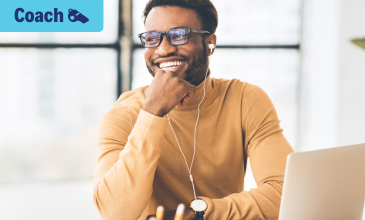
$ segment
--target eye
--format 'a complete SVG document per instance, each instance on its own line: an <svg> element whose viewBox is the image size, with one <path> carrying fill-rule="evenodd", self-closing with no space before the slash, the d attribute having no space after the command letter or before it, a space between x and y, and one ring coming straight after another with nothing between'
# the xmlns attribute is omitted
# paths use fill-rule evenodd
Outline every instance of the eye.
<svg viewBox="0 0 365 220"><path fill-rule="evenodd" d="M153 32L147 32L145 35L145 41L149 43L155 43L160 41L160 38L159 33Z"/></svg>
<svg viewBox="0 0 365 220"><path fill-rule="evenodd" d="M155 38L147 38L146 41L148 42L152 42L158 40Z"/></svg>
<svg viewBox="0 0 365 220"><path fill-rule="evenodd" d="M174 34L174 38L176 39L177 38L182 38L186 35L185 34L177 33L179 34Z"/></svg>
<svg viewBox="0 0 365 220"><path fill-rule="evenodd" d="M170 35L172 39L176 41L180 41L184 40L185 41L187 37L187 33L185 29L176 29L172 31L171 35Z"/></svg>

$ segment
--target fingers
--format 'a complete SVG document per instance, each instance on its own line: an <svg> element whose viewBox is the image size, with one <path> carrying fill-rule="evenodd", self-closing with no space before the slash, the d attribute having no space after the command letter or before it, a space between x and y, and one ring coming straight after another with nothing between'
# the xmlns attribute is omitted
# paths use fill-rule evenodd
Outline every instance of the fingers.
<svg viewBox="0 0 365 220"><path fill-rule="evenodd" d="M159 206L157 209L156 215L156 219L159 220L163 220L164 212L164 207L163 206Z"/></svg>
<svg viewBox="0 0 365 220"><path fill-rule="evenodd" d="M181 102L176 105L175 107L178 111L179 110L182 108L183 105L184 107L187 106L188 102L193 98L189 96L185 96L181 101Z"/></svg>
<svg viewBox="0 0 365 220"><path fill-rule="evenodd" d="M155 75L160 74L167 73L163 70L158 70L155 74Z"/></svg>
<svg viewBox="0 0 365 220"><path fill-rule="evenodd" d="M179 103L174 107L178 110L180 110L182 106L187 106L188 102L193 98L194 93L192 91L188 93L182 98L182 99L180 103Z"/></svg>
<svg viewBox="0 0 365 220"><path fill-rule="evenodd" d="M183 106L186 106L188 102L192 99L195 93L196 89L196 88L195 86L193 91L189 91L185 97L184 97L183 101L182 105L183 103Z"/></svg>
<svg viewBox="0 0 365 220"><path fill-rule="evenodd" d="M183 204L179 204L177 210L176 209L176 214L174 220L182 220L183 218L185 207L185 205Z"/></svg>
<svg viewBox="0 0 365 220"><path fill-rule="evenodd" d="M163 73L170 74L174 77L177 77L177 73L172 71L167 71L167 72L163 70L159 70L158 73L163 74Z"/></svg>
<svg viewBox="0 0 365 220"><path fill-rule="evenodd" d="M193 85L183 79L181 79L181 82L185 85L186 93L182 99L181 102L182 106L186 106L188 102L192 99L193 96L196 91L196 86Z"/></svg>
<svg viewBox="0 0 365 220"><path fill-rule="evenodd" d="M180 103L179 103L174 107L178 110L180 110L182 106L187 106L188 102L192 99L194 94L196 90L196 87L192 85L188 88L190 89L184 96L181 100Z"/></svg>
<svg viewBox="0 0 365 220"><path fill-rule="evenodd" d="M192 97L188 95L187 95L182 99L181 104L183 106L187 106L188 102L192 99Z"/></svg>
<svg viewBox="0 0 365 220"><path fill-rule="evenodd" d="M178 111L184 106L186 106L193 96L196 90L196 86L193 85L183 79L178 77L175 72L167 72L160 70L155 73L154 78L150 85L146 91L146 102L144 106L144 110L153 114L160 116L169 112L175 107Z"/></svg>
<svg viewBox="0 0 365 220"><path fill-rule="evenodd" d="M182 109L181 108L181 103L179 103L174 107L178 110Z"/></svg>

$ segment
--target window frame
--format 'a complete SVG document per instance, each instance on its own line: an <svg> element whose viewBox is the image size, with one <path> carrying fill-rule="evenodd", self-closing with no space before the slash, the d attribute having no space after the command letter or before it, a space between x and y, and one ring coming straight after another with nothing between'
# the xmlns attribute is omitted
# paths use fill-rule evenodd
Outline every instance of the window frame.
<svg viewBox="0 0 365 220"><path fill-rule="evenodd" d="M117 71L117 79L116 86L117 90L116 93L116 97L119 97L123 90L122 85L122 81L121 60L122 46L120 40L123 35L123 22L121 18L122 6L121 2L122 0L118 0L118 10L117 14L118 18L117 27L117 40L113 43L90 43L86 44L80 43L73 43L69 44L61 43L0 43L0 48L21 48L25 49L29 48L42 49L49 49L66 48L71 49L82 48L95 49L95 48L112 49L117 52L117 67L116 65Z"/></svg>

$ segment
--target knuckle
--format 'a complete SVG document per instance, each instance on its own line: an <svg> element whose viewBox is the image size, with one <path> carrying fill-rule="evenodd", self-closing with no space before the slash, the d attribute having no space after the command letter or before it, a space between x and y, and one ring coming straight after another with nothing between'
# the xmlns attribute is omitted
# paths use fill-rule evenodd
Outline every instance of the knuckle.
<svg viewBox="0 0 365 220"><path fill-rule="evenodd" d="M156 76L158 74L159 75L164 74L162 73L166 73L162 70L158 70L156 73Z"/></svg>
<svg viewBox="0 0 365 220"><path fill-rule="evenodd" d="M177 95L181 96L180 92L181 93L183 90L184 92L184 86L180 84L176 86L176 90L179 94Z"/></svg>
<svg viewBox="0 0 365 220"><path fill-rule="evenodd" d="M172 81L175 83L180 85L181 84L179 78L175 77L173 77Z"/></svg>

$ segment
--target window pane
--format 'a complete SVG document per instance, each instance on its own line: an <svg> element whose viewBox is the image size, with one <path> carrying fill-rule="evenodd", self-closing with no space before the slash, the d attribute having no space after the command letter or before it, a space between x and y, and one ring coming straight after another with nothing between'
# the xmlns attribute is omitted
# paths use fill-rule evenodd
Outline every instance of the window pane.
<svg viewBox="0 0 365 220"><path fill-rule="evenodd" d="M116 101L116 66L117 56L116 51L109 49L56 49L52 50L46 49L0 49L0 166L0 182L27 180L63 179L92 177L94 171L96 158L96 129L97 123L101 116Z"/></svg>
<svg viewBox="0 0 365 220"><path fill-rule="evenodd" d="M216 34L217 34L217 43L226 45L233 44L255 44L259 45L284 44L298 44L300 39L300 20L301 0L234 0L226 1L212 0L218 10L219 18L219 22Z"/></svg>
<svg viewBox="0 0 365 220"><path fill-rule="evenodd" d="M22 32L1 32L0 37L0 43L113 43L117 41L118 13L118 0L108 0L104 2L104 27L103 31L99 32Z"/></svg>
<svg viewBox="0 0 365 220"><path fill-rule="evenodd" d="M224 78L229 79L236 78L249 83L258 85L266 91L272 100L278 113L284 133L287 138L294 148L296 143L297 121L297 105L300 55L298 50L284 49L217 49L212 57L210 67L212 71L212 77L217 78ZM143 54L145 49L139 49L134 52L132 89L145 85L149 85L153 78L146 69Z"/></svg>
<svg viewBox="0 0 365 220"><path fill-rule="evenodd" d="M223 45L246 44L251 45L294 44L298 44L300 40L300 32L301 0L232 0L228 1L216 0L212 0L213 4L215 5L219 15L219 21L217 31L217 43ZM134 25L133 29L134 33L133 35L135 43L139 43L138 34L144 31L143 23L141 18L146 1L133 0L133 13Z"/></svg>
<svg viewBox="0 0 365 220"><path fill-rule="evenodd" d="M1 206L0 219L5 220L102 220L97 210L93 201L92 188L92 179L83 179L81 180L53 181L47 181L27 182L16 184L0 184L0 204Z"/></svg>
<svg viewBox="0 0 365 220"><path fill-rule="evenodd" d="M133 55L133 66L132 84L131 88L134 89L150 84L153 78L149 72L148 71L146 67L144 56L144 49L135 49Z"/></svg>
<svg viewBox="0 0 365 220"><path fill-rule="evenodd" d="M146 4L148 1L137 0L133 0L133 23L133 41L138 44L140 44L140 41L138 37L138 34L143 32L145 31L144 28L143 21L142 17L144 8L146 5Z"/></svg>
<svg viewBox="0 0 365 220"><path fill-rule="evenodd" d="M235 78L245 82L257 85L263 89L269 95L275 106L281 121L281 126L284 130L284 134L293 147L296 143L297 121L297 112L299 72L300 55L298 50L280 49L217 49L215 53L211 58L211 62L210 66L212 71L212 77L219 78L225 78L230 79Z"/></svg>

